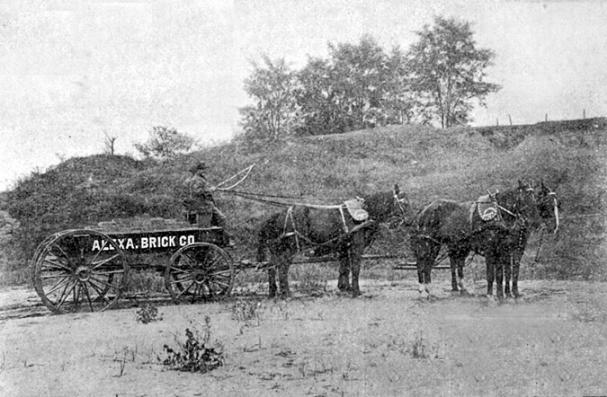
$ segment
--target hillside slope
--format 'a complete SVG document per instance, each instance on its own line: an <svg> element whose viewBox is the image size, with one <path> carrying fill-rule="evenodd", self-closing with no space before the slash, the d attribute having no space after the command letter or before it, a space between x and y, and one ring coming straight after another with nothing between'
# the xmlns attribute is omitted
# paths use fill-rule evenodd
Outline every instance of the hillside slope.
<svg viewBox="0 0 607 397"><path fill-rule="evenodd" d="M393 126L338 135L307 137L261 147L258 151L238 142L203 150L164 164L143 162L120 156L97 156L71 159L42 174L36 174L20 183L8 196L6 204L10 214L20 222L15 238L24 257L29 256L35 247L48 233L70 227L90 225L117 218L150 217L181 218L179 190L189 164L195 159L202 159L210 165L209 180L219 182L252 163L258 164L240 190L294 197L299 201L314 203L337 203L344 199L370 192L390 189L393 183L399 183L417 208L436 198L471 200L491 189L506 189L515 185L518 179L542 179L559 194L566 217L560 239L546 241L542 247L543 256L534 273L562 277L605 278L607 273L599 264L607 253L604 243L605 217L595 214L606 214L607 158L604 148L607 135L604 119L599 123L591 123L582 128L547 128L542 123L519 130L514 140L502 126L496 130L465 128L442 130L420 126ZM216 199L228 218L228 222L238 241L239 255L253 258L255 231L261 219L277 209L272 206L243 199L227 194L218 194ZM377 250L399 250L398 245L406 236L401 233L387 233L389 242L375 244Z"/></svg>

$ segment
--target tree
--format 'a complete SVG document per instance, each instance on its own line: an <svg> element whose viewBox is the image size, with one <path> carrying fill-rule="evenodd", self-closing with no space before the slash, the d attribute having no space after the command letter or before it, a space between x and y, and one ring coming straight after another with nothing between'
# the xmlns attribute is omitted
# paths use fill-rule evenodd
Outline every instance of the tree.
<svg viewBox="0 0 607 397"><path fill-rule="evenodd" d="M410 84L418 99L419 113L424 116L439 120L441 127L445 128L457 124L464 124L468 122L475 98L481 106L486 106L485 99L488 94L500 90L500 86L484 81L487 67L491 65L495 54L491 49L477 48L469 22L461 22L451 18L435 17L433 28L426 25L417 34L420 40L411 46L408 53L408 64L411 75Z"/></svg>
<svg viewBox="0 0 607 397"><path fill-rule="evenodd" d="M340 133L345 131L345 122L344 111L341 107L341 102L339 94L335 88L334 81L337 79L335 70L330 64L328 60L317 58L310 58L307 64L298 74L298 78L300 86L296 92L297 102L301 111L302 122L298 129L298 134L303 135L315 135Z"/></svg>
<svg viewBox="0 0 607 397"><path fill-rule="evenodd" d="M134 144L135 148L145 157L163 161L174 157L180 154L184 154L190 151L195 143L195 139L184 133L180 133L175 129L162 126L154 126L150 132L150 136L146 142L142 144Z"/></svg>
<svg viewBox="0 0 607 397"><path fill-rule="evenodd" d="M245 132L245 136L266 139L273 141L293 133L300 121L299 114L299 108L296 101L295 94L297 87L297 77L295 72L291 71L283 59L272 61L264 54L263 59L264 65L253 64L254 70L244 83L245 92L256 101L254 105L241 108L241 124Z"/></svg>
<svg viewBox="0 0 607 397"><path fill-rule="evenodd" d="M117 139L118 138L114 136L110 136L107 132L104 131L104 154L113 155L115 154L115 143Z"/></svg>
<svg viewBox="0 0 607 397"><path fill-rule="evenodd" d="M298 93L298 103L302 111L303 125L300 129L301 134L324 134L339 133L353 130L409 121L411 117L411 101L406 78L406 58L398 48L394 48L391 54L387 54L370 35L364 35L357 44L343 43L329 44L329 59L310 58L306 66L298 75L301 87Z"/></svg>
<svg viewBox="0 0 607 397"><path fill-rule="evenodd" d="M346 130L353 130L386 124L385 105L384 100L389 89L390 76L388 66L388 57L384 51L370 35L364 35L358 44L329 44L331 63L334 70L334 89L346 121Z"/></svg>
<svg viewBox="0 0 607 397"><path fill-rule="evenodd" d="M387 60L386 85L387 89L385 91L382 102L384 110L386 114L387 124L401 124L410 123L413 119L414 115L413 111L416 103L416 98L411 90L410 85L408 66L406 56L399 47L393 47L392 51Z"/></svg>

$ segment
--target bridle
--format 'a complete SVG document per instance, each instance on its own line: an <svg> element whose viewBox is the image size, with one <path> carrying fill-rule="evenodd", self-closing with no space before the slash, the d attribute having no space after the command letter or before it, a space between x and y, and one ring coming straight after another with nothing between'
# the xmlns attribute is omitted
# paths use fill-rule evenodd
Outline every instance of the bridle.
<svg viewBox="0 0 607 397"><path fill-rule="evenodd" d="M556 192L549 190L551 189L545 188L549 191L548 192L543 194L546 196L541 198L541 203L544 204L544 201L548 199L552 199L554 215L555 223L555 228L553 232L553 235L557 233L560 225L559 212L558 205L558 201Z"/></svg>
<svg viewBox="0 0 607 397"><path fill-rule="evenodd" d="M516 219L521 219L526 226L528 222L527 217L523 214L521 202L522 202L521 195L520 193L524 191L525 192L533 194L535 190L529 186L523 189L519 189L519 195L517 199L516 209L512 209L512 211L504 207L497 202L497 199L495 199L495 202L500 211L504 212L509 215Z"/></svg>
<svg viewBox="0 0 607 397"><path fill-rule="evenodd" d="M395 206L399 209L401 221L398 225L398 227L402 226L406 221L406 217L407 213L403 205L403 204L408 203L407 197L399 198L397 193L393 190L393 198Z"/></svg>

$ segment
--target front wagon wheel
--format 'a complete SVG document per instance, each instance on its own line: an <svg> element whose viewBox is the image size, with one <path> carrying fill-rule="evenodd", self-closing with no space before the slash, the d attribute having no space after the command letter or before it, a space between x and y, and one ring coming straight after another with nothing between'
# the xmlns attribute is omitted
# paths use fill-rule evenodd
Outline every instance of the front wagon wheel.
<svg viewBox="0 0 607 397"><path fill-rule="evenodd" d="M195 302L201 300L211 300L230 295L233 284L235 271L231 257L222 248L210 243L198 242L183 247L173 254L168 265L165 270L165 286L175 304L186 301Z"/></svg>
<svg viewBox="0 0 607 397"><path fill-rule="evenodd" d="M92 230L69 230L52 235L43 241L38 248L33 258L34 262L33 283L36 291L45 305L55 313L60 313L82 311L100 311L108 309L117 302L123 289L127 278L128 266L125 254L111 238L100 232Z"/></svg>

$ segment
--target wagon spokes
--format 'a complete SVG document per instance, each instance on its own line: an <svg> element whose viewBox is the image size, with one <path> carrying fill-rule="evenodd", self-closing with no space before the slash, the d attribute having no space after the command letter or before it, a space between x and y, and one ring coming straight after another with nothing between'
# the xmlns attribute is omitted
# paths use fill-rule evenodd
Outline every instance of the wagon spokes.
<svg viewBox="0 0 607 397"><path fill-rule="evenodd" d="M115 304L126 281L128 266L124 254L110 237L97 231L89 230L70 230L59 233L44 241L37 251L34 266L34 287L45 305L52 311L58 313L78 311L82 308L91 311L104 310ZM98 242L100 247L109 247L112 249L94 249L93 241Z"/></svg>
<svg viewBox="0 0 607 397"><path fill-rule="evenodd" d="M183 247L173 255L165 271L165 285L175 303L185 300L195 302L201 300L211 300L228 295L232 289L235 270L231 258L223 249L213 244L200 242Z"/></svg>

